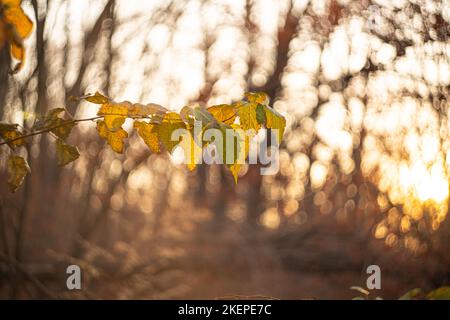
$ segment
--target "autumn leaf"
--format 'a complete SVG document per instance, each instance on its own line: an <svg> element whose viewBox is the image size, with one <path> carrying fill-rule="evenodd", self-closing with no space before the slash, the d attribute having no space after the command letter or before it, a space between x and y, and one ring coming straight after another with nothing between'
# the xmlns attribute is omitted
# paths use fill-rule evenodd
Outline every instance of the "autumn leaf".
<svg viewBox="0 0 450 320"><path fill-rule="evenodd" d="M25 50L23 44L23 40L30 35L33 28L33 24L27 15L26 15L21 7L21 0L0 0L0 6L1 10L0 14L1 20L2 37L8 41L10 45L11 55L19 61L13 71L18 72L23 67L25 59ZM0 47L4 46L0 42Z"/></svg>
<svg viewBox="0 0 450 320"><path fill-rule="evenodd" d="M194 116L195 120L200 121L202 122L202 126L205 127L212 123L216 123L217 122L213 115L206 109L199 106L197 106L193 108Z"/></svg>
<svg viewBox="0 0 450 320"><path fill-rule="evenodd" d="M109 102L110 101L109 98L108 98L99 92L98 91L93 95L89 95L85 97L85 100L95 104L105 104Z"/></svg>
<svg viewBox="0 0 450 320"><path fill-rule="evenodd" d="M211 113L214 117L217 120L224 123L232 125L236 117L236 111L233 105L221 104L221 105L217 105L207 108L207 111Z"/></svg>
<svg viewBox="0 0 450 320"><path fill-rule="evenodd" d="M8 183L10 188L12 192L15 192L20 185L22 184L25 177L30 171L27 161L23 158L15 155L11 155L8 159L7 166L9 178L8 176Z"/></svg>
<svg viewBox="0 0 450 320"><path fill-rule="evenodd" d="M91 95L80 97L92 103L102 105L98 111L97 115L103 117L107 128L111 131L115 131L120 130L127 117L135 119L138 118L150 118L152 123L161 123L164 116L168 111L168 110L160 105L152 103L146 104L134 103L134 104L128 101L119 102L115 102L103 95L97 91L94 95Z"/></svg>
<svg viewBox="0 0 450 320"><path fill-rule="evenodd" d="M131 102L126 101L125 102L119 103L108 102L102 105L99 110L97 114L99 116L104 116L104 122L106 126L109 131L118 131L122 129L121 127L125 121L128 114L128 110L131 106Z"/></svg>
<svg viewBox="0 0 450 320"><path fill-rule="evenodd" d="M230 125L223 123L219 123L217 127L221 131L223 137L222 141L223 145L222 148L218 148L219 156L222 160L229 168L233 176L236 184L238 179L238 174L248 155L249 151L249 143L250 141L245 131L237 124Z"/></svg>
<svg viewBox="0 0 450 320"><path fill-rule="evenodd" d="M128 133L124 130L121 128L115 131L110 131L106 125L105 121L101 120L97 122L97 130L99 134L102 138L106 139L108 143L115 152L119 153L123 153L123 143L124 145L123 139L127 138L128 137Z"/></svg>
<svg viewBox="0 0 450 320"><path fill-rule="evenodd" d="M71 131L76 124L72 119L64 119L58 116L62 113L65 112L65 108L55 108L48 111L44 117L43 121L39 122L34 128L40 130L44 129L48 129L58 137L64 140L68 137Z"/></svg>
<svg viewBox="0 0 450 320"><path fill-rule="evenodd" d="M92 103L100 105L97 115L104 120L97 120L97 130L100 136L105 139L115 152L123 153L124 147L124 139L128 137L128 133L121 127L127 118L134 119L134 128L153 153L160 153L163 149L171 153L176 146L180 146L183 150L187 166L190 170L194 170L197 163L201 163L202 149L210 143L220 143L217 137L211 141L203 141L205 129L218 129L222 134L223 146L217 146L218 157L229 167L236 183L240 172L249 154L250 141L262 126L268 129L279 130L278 142L281 141L286 124L285 118L272 108L267 105L269 101L268 96L263 93L248 93L245 100L229 105L225 104L213 106L207 109L197 105L183 107L179 113L169 111L160 105L133 103L126 101L117 103L97 91L95 94L77 98L86 100ZM10 124L0 123L0 137L12 148L23 145L26 137L49 132L57 136L56 145L57 164L61 166L70 163L79 157L79 152L75 146L68 145L64 141L68 136L76 123L93 119L67 119L67 111L63 108L56 108L48 111L25 136L19 129L17 124ZM9 159L8 169L10 176L9 180L12 190L17 189L27 172L27 167L19 157ZM195 125L199 121L203 124L199 131ZM183 130L174 135L179 128ZM65 111L66 117L61 116ZM140 121L136 119L146 119Z"/></svg>
<svg viewBox="0 0 450 320"><path fill-rule="evenodd" d="M258 105L258 103L254 102L239 102L235 104L235 106L239 119L241 125L244 130L253 129L257 132L261 127L260 123L258 121L256 112Z"/></svg>
<svg viewBox="0 0 450 320"><path fill-rule="evenodd" d="M8 145L11 149L15 149L16 147L21 146L25 144L25 140L23 139L19 139L22 135L22 134L18 129L18 125L16 124L12 124L0 123L0 136ZM13 140L15 141L10 141Z"/></svg>
<svg viewBox="0 0 450 320"><path fill-rule="evenodd" d="M20 0L0 0L0 3L3 7L3 17L6 22L10 25L14 27L14 32L22 39L26 37L31 33L33 26L32 22L29 18L24 12L20 5L22 1Z"/></svg>
<svg viewBox="0 0 450 320"><path fill-rule="evenodd" d="M264 106L265 116L266 120L265 127L271 129L277 129L278 131L278 143L281 143L284 132L286 125L286 121L284 117L282 115L272 108L268 106Z"/></svg>
<svg viewBox="0 0 450 320"><path fill-rule="evenodd" d="M249 131L245 131L238 125L234 124L230 126L232 127L234 133L238 136L235 140L235 144L234 148L235 156L233 164L227 164L234 178L236 185L238 181L238 176L240 171L248 156L250 148L250 140L253 138L254 134Z"/></svg>
<svg viewBox="0 0 450 320"><path fill-rule="evenodd" d="M181 119L191 127L193 127L195 119L194 110L192 106L184 106L180 111L180 115Z"/></svg>
<svg viewBox="0 0 450 320"><path fill-rule="evenodd" d="M168 112L164 117L161 124L157 125L156 129L159 141L170 154L174 147L179 144L179 141L172 141L171 137L173 132L178 129L186 129L186 125L182 120L179 114L172 112Z"/></svg>
<svg viewBox="0 0 450 320"><path fill-rule="evenodd" d="M58 166L63 166L77 159L80 155L77 148L74 146L66 144L63 140L57 138L56 143L56 148L57 162Z"/></svg>
<svg viewBox="0 0 450 320"><path fill-rule="evenodd" d="M151 103L145 105L138 103L136 103L131 105L127 113L128 117L133 117L131 118L140 117L145 117L143 118L150 116L152 117L152 122L156 123L160 123L161 122L163 118L165 113L167 113L167 109L157 104Z"/></svg>
<svg viewBox="0 0 450 320"><path fill-rule="evenodd" d="M182 137L181 141L179 145L184 151L184 156L186 160L186 164L189 170L193 171L196 167L197 163L201 163L202 151L202 145L200 145L196 142L201 139L202 132L199 132L197 137L194 137L195 131L191 130L186 132Z"/></svg>
<svg viewBox="0 0 450 320"><path fill-rule="evenodd" d="M263 92L259 92L255 93L251 92L249 92L245 94L246 99L251 103L255 103L264 105L268 105L269 103L269 98L267 94Z"/></svg>
<svg viewBox="0 0 450 320"><path fill-rule="evenodd" d="M143 121L135 121L134 123L134 127L137 131L139 135L150 149L151 151L155 153L159 153L161 151L160 148L158 138L158 134L155 125L147 123Z"/></svg>

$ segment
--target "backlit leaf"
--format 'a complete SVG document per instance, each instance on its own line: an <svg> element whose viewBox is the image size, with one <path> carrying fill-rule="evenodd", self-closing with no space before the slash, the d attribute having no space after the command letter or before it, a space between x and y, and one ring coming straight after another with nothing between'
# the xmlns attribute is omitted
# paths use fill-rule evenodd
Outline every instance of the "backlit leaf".
<svg viewBox="0 0 450 320"><path fill-rule="evenodd" d="M92 103L97 104L104 104L109 102L109 98L108 98L97 91L94 95L89 96L85 97L85 101L86 100Z"/></svg>
<svg viewBox="0 0 450 320"><path fill-rule="evenodd" d="M253 102L249 103L243 102L239 102L235 104L235 106L240 122L241 126L244 130L253 129L257 132L261 127L261 126L256 116L256 111L258 104L259 103Z"/></svg>
<svg viewBox="0 0 450 320"><path fill-rule="evenodd" d="M273 129L277 129L278 131L278 143L282 143L281 142L284 132L286 125L286 121L284 117L275 110L272 108L268 106L264 106L266 121L265 127L268 128Z"/></svg>
<svg viewBox="0 0 450 320"><path fill-rule="evenodd" d="M146 105L135 103L130 106L127 115L130 117L144 117L151 116L153 121L154 120L162 120L162 119L164 115L168 110L160 105L151 103Z"/></svg>
<svg viewBox="0 0 450 320"><path fill-rule="evenodd" d="M253 102L258 104L267 105L269 104L269 98L267 94L263 92L251 93L253 92L249 92L245 94L245 96L249 102Z"/></svg>
<svg viewBox="0 0 450 320"><path fill-rule="evenodd" d="M128 114L128 110L131 106L131 103L127 101L121 103L117 103L109 102L102 105L98 111L97 115L104 117L104 122L109 131L116 131L120 130Z"/></svg>
<svg viewBox="0 0 450 320"><path fill-rule="evenodd" d="M197 106L193 108L194 112L194 116L195 120L200 121L202 122L202 126L204 127L210 125L208 124L214 123L217 121L216 120L212 114L206 109L199 106Z"/></svg>
<svg viewBox="0 0 450 320"><path fill-rule="evenodd" d="M171 153L176 145L178 145L179 141L172 141L171 137L173 132L178 129L186 129L186 125L182 120L179 114L172 112L168 112L164 117L161 124L156 126L158 135L158 138L160 142L169 153Z"/></svg>
<svg viewBox="0 0 450 320"><path fill-rule="evenodd" d="M192 171L196 168L196 164L199 163L202 156L202 147L197 144L194 140L193 131L187 131L182 137L179 146L183 149L184 155L188 169ZM201 136L201 131L200 134Z"/></svg>
<svg viewBox="0 0 450 320"><path fill-rule="evenodd" d="M159 153L161 151L160 148L159 144L157 131L155 127L155 125L151 124L141 121L135 121L134 123L134 127L137 131L139 135L147 145L150 149L151 151L155 153Z"/></svg>
<svg viewBox="0 0 450 320"><path fill-rule="evenodd" d="M115 131L110 131L106 125L105 121L101 120L97 122L97 130L99 134L102 138L106 139L108 143L115 152L119 153L123 153L123 143L124 145L123 139L127 138L128 137L128 133L124 130L121 128Z"/></svg>
<svg viewBox="0 0 450 320"><path fill-rule="evenodd" d="M236 154L235 160L233 164L228 165L231 172L234 178L236 185L238 181L238 176L240 171L248 156L250 147L250 141L254 135L249 132L244 131L239 125L234 124L231 126L235 133L236 132L239 137L235 142L236 142L235 150Z"/></svg>
<svg viewBox="0 0 450 320"><path fill-rule="evenodd" d="M221 105L217 105L207 108L207 111L211 113L217 121L223 122L227 124L232 124L234 121L236 117L236 111L233 105L222 104Z"/></svg>

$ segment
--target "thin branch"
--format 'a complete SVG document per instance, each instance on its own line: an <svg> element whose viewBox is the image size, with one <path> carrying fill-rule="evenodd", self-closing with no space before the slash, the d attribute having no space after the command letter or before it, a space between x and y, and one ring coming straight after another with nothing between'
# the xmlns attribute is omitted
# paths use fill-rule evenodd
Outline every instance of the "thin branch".
<svg viewBox="0 0 450 320"><path fill-rule="evenodd" d="M75 124L80 122L89 121L93 121L95 120L104 118L106 116L123 116L125 117L123 114L104 114L102 115L89 118L79 119L71 119L64 121L64 122L54 126L39 130L30 132L30 133L11 139L5 141L0 143L0 146L11 143L16 141L34 136L41 134L48 133L55 129L66 126L66 125L71 124ZM128 115L127 117L133 119L150 119L150 117L148 116L132 116Z"/></svg>

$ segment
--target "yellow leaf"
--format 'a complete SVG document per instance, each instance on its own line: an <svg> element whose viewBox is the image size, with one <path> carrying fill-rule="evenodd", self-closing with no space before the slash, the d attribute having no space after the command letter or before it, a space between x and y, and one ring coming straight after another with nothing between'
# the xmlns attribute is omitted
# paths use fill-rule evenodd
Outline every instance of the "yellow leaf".
<svg viewBox="0 0 450 320"><path fill-rule="evenodd" d="M99 116L103 116L107 128L111 131L119 130L127 117L132 118L150 118L153 123L161 123L163 118L168 110L160 105L152 103L145 105L138 103L133 104L128 101L125 101L117 103L112 101L98 92L93 96L81 97L88 101L97 104L102 104L97 114Z"/></svg>
<svg viewBox="0 0 450 320"><path fill-rule="evenodd" d="M25 50L22 44L14 40L13 40L11 44L11 53L13 57L21 62L23 62L25 55Z"/></svg>
<svg viewBox="0 0 450 320"><path fill-rule="evenodd" d="M155 153L159 153L161 151L159 146L157 130L155 130L155 125L151 124L141 121L135 121L134 123L134 127L137 131L139 135L147 145L150 149L151 151Z"/></svg>
<svg viewBox="0 0 450 320"><path fill-rule="evenodd" d="M152 118L156 118L156 120L162 120L162 119L164 115L168 110L165 108L157 104L151 103L145 105L137 103L136 103L132 105L131 105L128 111L128 116L131 117L143 117L152 116Z"/></svg>
<svg viewBox="0 0 450 320"><path fill-rule="evenodd" d="M25 144L25 140L23 139L17 139L22 136L22 134L18 129L17 130L18 126L17 124L12 124L0 123L0 136L8 145L11 149L15 149L16 147L21 146Z"/></svg>
<svg viewBox="0 0 450 320"><path fill-rule="evenodd" d="M7 167L8 169L8 183L10 188L12 192L15 192L20 185L22 184L25 177L30 171L27 161L23 158L19 156L11 155L8 159Z"/></svg>
<svg viewBox="0 0 450 320"><path fill-rule="evenodd" d="M174 147L179 144L179 141L172 141L171 137L173 132L178 129L186 129L186 125L182 120L179 114L172 112L168 112L164 117L161 124L156 125L156 129L158 134L159 141L165 148L170 154Z"/></svg>
<svg viewBox="0 0 450 320"><path fill-rule="evenodd" d="M110 131L107 127L105 121L101 120L97 122L97 129L99 134L102 138L106 139L108 143L114 151L118 153L122 153L123 151L123 139L124 139L128 137L128 133L124 130L121 128L115 131Z"/></svg>
<svg viewBox="0 0 450 320"><path fill-rule="evenodd" d="M29 18L24 12L20 5L21 1L17 0L2 0L1 3L4 6L3 15L5 21L14 28L14 32L22 39L29 36L33 28L32 22Z"/></svg>
<svg viewBox="0 0 450 320"><path fill-rule="evenodd" d="M238 179L239 173L241 169L242 165L240 164L233 164L229 166L230 172L231 172L235 182L236 185L238 181Z"/></svg>
<svg viewBox="0 0 450 320"><path fill-rule="evenodd" d="M234 124L230 126L234 131L234 132L239 137L235 141L234 151L235 153L235 159L233 164L227 164L234 178L236 185L238 180L238 175L244 163L248 156L250 147L250 141L255 134L248 131L244 131L238 124Z"/></svg>
<svg viewBox="0 0 450 320"><path fill-rule="evenodd" d="M268 106L264 106L265 113L266 117L266 125L265 123L266 128L274 129L278 130L278 143L281 143L284 132L286 125L286 121L284 117L275 110L272 108Z"/></svg>
<svg viewBox="0 0 450 320"><path fill-rule="evenodd" d="M56 148L57 162L58 166L63 166L75 160L79 157L79 153L77 148L74 146L66 144L63 140L57 138L56 143Z"/></svg>
<svg viewBox="0 0 450 320"><path fill-rule="evenodd" d="M241 126L244 130L253 129L257 132L261 127L260 123L258 121L256 112L258 104L259 103L253 102L248 102L250 103L243 102L239 102L235 104L235 106L240 122Z"/></svg>
<svg viewBox="0 0 450 320"><path fill-rule="evenodd" d="M21 1L17 0L0 0L0 6L3 10L0 12L0 16L2 20L3 37L5 37L9 42L12 56L18 60L18 63L13 71L18 72L23 67L25 58L25 51L23 45L24 38L28 37L33 29L33 25L31 21L21 8ZM3 43L0 43L0 47L2 47Z"/></svg>
<svg viewBox="0 0 450 320"><path fill-rule="evenodd" d="M104 104L109 102L110 101L109 98L108 98L97 91L94 95L92 95L85 97L85 100L95 104Z"/></svg>
<svg viewBox="0 0 450 320"><path fill-rule="evenodd" d="M232 125L236 117L236 111L233 105L221 104L222 105L218 105L212 106L206 109L214 116L216 120Z"/></svg>
<svg viewBox="0 0 450 320"><path fill-rule="evenodd" d="M183 135L181 141L179 145L184 151L184 155L188 169L192 171L196 168L196 164L200 162L202 155L202 147L197 144L194 139L193 135L195 131L192 130ZM197 139L200 139L202 134L200 131Z"/></svg>
<svg viewBox="0 0 450 320"><path fill-rule="evenodd" d="M102 105L98 111L97 115L104 117L104 121L108 130L112 131L116 131L121 130L121 127L125 120L128 114L128 110L131 106L131 103L127 101L121 103L117 103L109 102Z"/></svg>
<svg viewBox="0 0 450 320"><path fill-rule="evenodd" d="M249 102L253 102L258 104L267 105L269 104L269 98L267 94L263 92L251 93L253 92L249 92L245 94L245 96Z"/></svg>

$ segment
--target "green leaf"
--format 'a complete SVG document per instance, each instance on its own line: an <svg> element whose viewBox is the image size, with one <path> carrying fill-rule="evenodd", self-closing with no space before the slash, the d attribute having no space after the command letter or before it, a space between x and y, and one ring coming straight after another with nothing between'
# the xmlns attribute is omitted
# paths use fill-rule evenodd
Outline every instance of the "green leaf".
<svg viewBox="0 0 450 320"><path fill-rule="evenodd" d="M256 118L258 123L262 125L266 125L266 118L264 106L260 104L258 104L256 108Z"/></svg>

